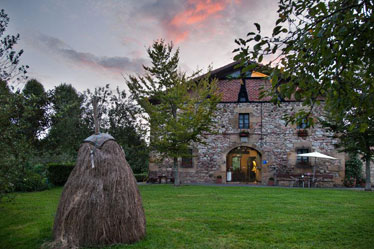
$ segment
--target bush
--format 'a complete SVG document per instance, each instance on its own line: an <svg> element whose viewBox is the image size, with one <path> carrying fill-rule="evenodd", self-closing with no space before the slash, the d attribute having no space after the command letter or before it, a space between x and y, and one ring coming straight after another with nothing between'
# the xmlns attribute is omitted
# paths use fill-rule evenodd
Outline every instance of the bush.
<svg viewBox="0 0 374 249"><path fill-rule="evenodd" d="M362 163L359 159L357 155L350 155L350 158L347 162L346 160L345 168L345 172L344 185L348 187L354 187L357 181L358 183L362 177Z"/></svg>
<svg viewBox="0 0 374 249"><path fill-rule="evenodd" d="M48 174L47 174L49 181L53 184L57 186L63 186L66 182L69 176L75 165L74 163L52 163L48 164Z"/></svg>
<svg viewBox="0 0 374 249"><path fill-rule="evenodd" d="M142 182L146 181L147 177L148 177L148 173L142 173L138 174L134 174L135 178L136 178L137 182Z"/></svg>
<svg viewBox="0 0 374 249"><path fill-rule="evenodd" d="M19 178L15 183L15 191L29 192L34 191L39 191L44 190L49 188L47 178L35 172L31 171L27 171L21 176Z"/></svg>
<svg viewBox="0 0 374 249"><path fill-rule="evenodd" d="M50 185L47 178L47 170L45 165L41 164L32 165L31 163L27 162L23 167L18 169L16 174L13 177L12 183L13 187L10 192L17 191L28 192L35 191L39 191L49 189Z"/></svg>
<svg viewBox="0 0 374 249"><path fill-rule="evenodd" d="M356 184L356 180L355 178L351 178L345 177L343 182L344 186L345 186L350 188L355 186Z"/></svg>

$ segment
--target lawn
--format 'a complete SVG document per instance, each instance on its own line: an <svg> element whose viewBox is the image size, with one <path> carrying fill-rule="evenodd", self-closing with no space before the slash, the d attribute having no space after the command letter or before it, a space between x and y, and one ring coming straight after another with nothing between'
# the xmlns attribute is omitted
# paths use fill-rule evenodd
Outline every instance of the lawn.
<svg viewBox="0 0 374 249"><path fill-rule="evenodd" d="M169 185L141 185L140 189L147 218L147 235L144 240L133 245L127 246L114 246L110 248L250 248L373 248L374 242L374 193L346 190L270 188L243 187L185 186L176 188ZM31 248L38 248L46 241L51 240L51 230L56 209L62 189L56 188L48 191L32 193L19 193L11 203L0 204L0 249Z"/></svg>

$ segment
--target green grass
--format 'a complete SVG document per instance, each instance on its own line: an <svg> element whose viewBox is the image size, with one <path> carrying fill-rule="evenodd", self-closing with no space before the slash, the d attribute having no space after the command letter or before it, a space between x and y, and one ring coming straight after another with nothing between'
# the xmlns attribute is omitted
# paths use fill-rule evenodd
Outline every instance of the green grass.
<svg viewBox="0 0 374 249"><path fill-rule="evenodd" d="M147 220L147 237L142 241L129 246L114 246L110 248L247 248L374 248L374 193L344 190L237 187L184 186L176 188L169 185L145 185L140 187ZM58 188L47 191L18 194L14 202L1 204L0 209L0 248L39 248L42 243L51 239L51 232L54 216L62 189Z"/></svg>

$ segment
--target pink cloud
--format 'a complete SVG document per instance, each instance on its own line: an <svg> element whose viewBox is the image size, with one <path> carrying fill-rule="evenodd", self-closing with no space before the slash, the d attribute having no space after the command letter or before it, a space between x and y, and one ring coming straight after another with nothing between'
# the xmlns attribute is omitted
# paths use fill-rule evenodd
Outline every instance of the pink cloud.
<svg viewBox="0 0 374 249"><path fill-rule="evenodd" d="M184 31L184 32L177 34L176 35L174 38L175 43L178 43L184 40L185 40L188 35L188 31Z"/></svg>
<svg viewBox="0 0 374 249"><path fill-rule="evenodd" d="M229 4L233 2L236 4L240 3L240 0L188 0L188 7L182 11L178 13L166 24L166 28L169 34L170 38L174 40L177 43L182 41L186 39L190 31L189 28L194 25L199 25L200 27L212 19L220 17L220 12L222 12Z"/></svg>
<svg viewBox="0 0 374 249"><path fill-rule="evenodd" d="M171 21L170 24L172 25L179 26L187 24L189 25L204 21L206 19L210 16L218 12L222 11L225 7L227 1L212 2L211 0L189 0L189 4L192 4L191 8L188 9L182 12L177 14Z"/></svg>

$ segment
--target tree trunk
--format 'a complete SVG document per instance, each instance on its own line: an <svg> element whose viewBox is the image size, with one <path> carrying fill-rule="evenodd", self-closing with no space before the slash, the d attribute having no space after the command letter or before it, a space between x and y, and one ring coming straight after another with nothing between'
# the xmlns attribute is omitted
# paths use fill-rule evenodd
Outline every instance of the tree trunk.
<svg viewBox="0 0 374 249"><path fill-rule="evenodd" d="M365 162L366 160L366 178L365 191L371 191L371 182L370 161L370 157L366 157Z"/></svg>
<svg viewBox="0 0 374 249"><path fill-rule="evenodd" d="M180 184L179 178L178 165L178 158L176 157L172 158L174 159L174 165L173 163L174 173L174 184L175 186L179 186Z"/></svg>
<svg viewBox="0 0 374 249"><path fill-rule="evenodd" d="M98 113L97 107L98 103L98 98L95 96L94 95L93 102L93 111L94 115L93 116L95 129L95 133L97 136L100 132L99 128Z"/></svg>
<svg viewBox="0 0 374 249"><path fill-rule="evenodd" d="M179 186L180 184L179 178L178 165L178 158L176 157L174 157L174 162L173 166L174 170L174 186ZM172 104L171 106L173 118L176 120L177 120L177 110L176 106Z"/></svg>

